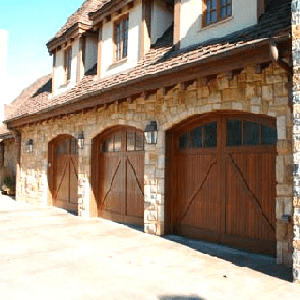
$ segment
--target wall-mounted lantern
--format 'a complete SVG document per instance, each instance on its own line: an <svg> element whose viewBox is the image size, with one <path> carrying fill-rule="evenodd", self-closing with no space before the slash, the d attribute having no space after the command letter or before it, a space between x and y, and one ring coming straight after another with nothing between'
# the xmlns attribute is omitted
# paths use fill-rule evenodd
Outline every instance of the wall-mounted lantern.
<svg viewBox="0 0 300 300"><path fill-rule="evenodd" d="M26 141L25 144L25 148L27 153L32 153L33 151L33 141L34 140L30 139Z"/></svg>
<svg viewBox="0 0 300 300"><path fill-rule="evenodd" d="M157 130L157 122L155 121L151 121L150 124L147 125L144 132L146 141L149 144L156 144L157 142L158 131Z"/></svg>
<svg viewBox="0 0 300 300"><path fill-rule="evenodd" d="M84 147L84 137L83 132L80 132L77 137L78 143L78 147L81 149L85 148Z"/></svg>

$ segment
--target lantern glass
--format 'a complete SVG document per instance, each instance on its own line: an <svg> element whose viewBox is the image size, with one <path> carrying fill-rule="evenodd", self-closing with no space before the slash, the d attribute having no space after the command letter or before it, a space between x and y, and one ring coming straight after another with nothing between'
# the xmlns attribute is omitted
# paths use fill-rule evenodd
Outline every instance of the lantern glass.
<svg viewBox="0 0 300 300"><path fill-rule="evenodd" d="M32 153L33 151L33 140L31 139L30 138L27 142L26 140L25 147L27 153Z"/></svg>
<svg viewBox="0 0 300 300"><path fill-rule="evenodd" d="M78 142L78 147L81 149L85 148L84 147L84 136L82 131L81 133L79 133L77 138Z"/></svg>
<svg viewBox="0 0 300 300"><path fill-rule="evenodd" d="M157 125L156 121L151 121L150 124L147 125L144 133L145 135L146 142L149 144L156 144L157 142L157 138L158 134L157 129Z"/></svg>

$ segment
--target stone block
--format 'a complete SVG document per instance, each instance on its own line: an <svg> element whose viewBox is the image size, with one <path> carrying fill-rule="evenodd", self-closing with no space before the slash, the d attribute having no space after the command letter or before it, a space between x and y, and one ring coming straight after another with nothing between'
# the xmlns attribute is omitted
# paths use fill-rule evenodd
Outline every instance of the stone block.
<svg viewBox="0 0 300 300"><path fill-rule="evenodd" d="M144 213L144 221L145 223L150 222L156 222L157 220L157 211L153 210L145 210Z"/></svg>
<svg viewBox="0 0 300 300"><path fill-rule="evenodd" d="M277 184L277 195L280 196L292 196L293 192L292 187L292 185L284 184Z"/></svg>
<svg viewBox="0 0 300 300"><path fill-rule="evenodd" d="M156 234L157 229L157 225L155 224L149 224L145 223L144 228L144 232L150 234Z"/></svg>
<svg viewBox="0 0 300 300"><path fill-rule="evenodd" d="M271 101L272 99L273 101L273 91L272 86L263 86L262 89L262 99Z"/></svg>
<svg viewBox="0 0 300 300"><path fill-rule="evenodd" d="M288 225L285 223L279 220L278 219L276 229L276 233L277 241L285 241L287 239L288 229Z"/></svg>
<svg viewBox="0 0 300 300"><path fill-rule="evenodd" d="M278 140L285 140L286 138L286 117L284 116L279 116L277 119L277 128Z"/></svg>
<svg viewBox="0 0 300 300"><path fill-rule="evenodd" d="M283 155L278 155L276 159L276 178L278 183L284 183L285 181L285 172L284 167L285 169L284 159Z"/></svg>
<svg viewBox="0 0 300 300"><path fill-rule="evenodd" d="M161 205L165 204L164 203L164 195L160 194L157 194L156 197L156 204Z"/></svg>

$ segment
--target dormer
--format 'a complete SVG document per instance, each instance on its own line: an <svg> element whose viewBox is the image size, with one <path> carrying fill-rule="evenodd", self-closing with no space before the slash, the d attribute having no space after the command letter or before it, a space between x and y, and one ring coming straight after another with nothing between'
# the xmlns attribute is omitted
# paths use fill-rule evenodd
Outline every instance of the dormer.
<svg viewBox="0 0 300 300"><path fill-rule="evenodd" d="M131 0L129 1L112 1L102 7L96 11L90 14L90 18L93 22L94 27L99 28L98 61L98 68L97 73L99 78L104 78L107 76L116 74L130 69L136 66L150 48L151 44L153 44L162 36L165 31L173 22L173 8L168 1L159 0L155 1L151 0Z"/></svg>
<svg viewBox="0 0 300 300"><path fill-rule="evenodd" d="M246 1L242 0L175 0L174 11L174 44L182 49L192 45L198 44L216 38L220 38L229 34L257 24L260 17L265 10L269 0L250 0Z"/></svg>

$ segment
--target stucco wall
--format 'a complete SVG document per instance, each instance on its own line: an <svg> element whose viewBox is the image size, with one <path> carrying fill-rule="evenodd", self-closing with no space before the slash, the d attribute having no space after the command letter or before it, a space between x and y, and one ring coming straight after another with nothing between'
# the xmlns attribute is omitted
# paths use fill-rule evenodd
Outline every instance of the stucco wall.
<svg viewBox="0 0 300 300"><path fill-rule="evenodd" d="M84 149L79 151L79 168L78 193L79 213L84 216L93 215L93 209L95 205L90 184L91 180L91 140L104 130L114 125L129 125L143 130L150 120L157 120L159 132L157 145L145 145L145 168L144 178L145 210L144 219L146 232L160 235L164 233L165 173L165 134L168 129L191 116L221 110L235 110L250 113L267 115L276 118L278 137L277 150L278 154L276 171L277 187L276 209L277 221L277 261L291 266L292 258L292 221L286 222L282 219L282 215L292 215L292 180L293 176L292 171L293 162L292 151L292 116L288 101L287 74L275 65L271 65L260 74L255 74L255 66L250 66L230 79L224 74L219 74L217 78L206 82L200 78L185 90L181 90L180 85L176 86L164 96L162 88L145 98L137 98L131 103L122 101L118 106L114 104L83 114L79 114L46 121L40 124L28 126L21 129L23 141L34 139L34 151L31 155L24 152L24 142L22 146L21 177L18 185L19 193L19 200L38 203L43 206L47 205L48 190L47 181L48 153L48 143L54 138L61 134L69 134L76 137L79 132L83 131L85 139Z"/></svg>
<svg viewBox="0 0 300 300"><path fill-rule="evenodd" d="M154 1L156 2L152 2L151 13L151 44L154 44L157 40L157 39L161 37L167 28L170 27L172 23L174 18L173 15L173 10L167 7L166 3L162 1Z"/></svg>
<svg viewBox="0 0 300 300"><path fill-rule="evenodd" d="M181 0L181 7L180 30L181 43L180 46L182 48L208 40L221 37L233 32L257 24L257 0L247 0L232 1L232 16L224 21L202 28L202 0Z"/></svg>
<svg viewBox="0 0 300 300"><path fill-rule="evenodd" d="M71 88L76 84L77 74L77 59L79 48L79 39L76 39L72 44L72 54L71 71L71 75L70 79L66 84L65 79L65 71L64 67L65 61L65 50L62 49L56 52L56 63L54 69L54 85L55 89L54 92L54 96L58 95L58 94L62 93Z"/></svg>
<svg viewBox="0 0 300 300"><path fill-rule="evenodd" d="M142 6L141 1L136 1L133 8L129 11L128 38L128 49L127 58L123 60L116 62L113 61L114 54L113 39L113 22L119 17L113 17L110 22L104 23L103 28L102 35L101 70L101 78L109 75L116 74L136 66L140 58L141 47L140 42L141 33L142 11Z"/></svg>

